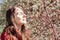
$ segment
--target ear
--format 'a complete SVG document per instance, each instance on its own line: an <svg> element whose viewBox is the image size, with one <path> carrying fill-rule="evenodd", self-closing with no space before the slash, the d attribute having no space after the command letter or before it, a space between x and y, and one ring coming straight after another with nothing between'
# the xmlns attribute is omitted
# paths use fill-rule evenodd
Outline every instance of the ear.
<svg viewBox="0 0 60 40"><path fill-rule="evenodd" d="M11 20L13 24L13 26L15 22L13 14L12 13Z"/></svg>

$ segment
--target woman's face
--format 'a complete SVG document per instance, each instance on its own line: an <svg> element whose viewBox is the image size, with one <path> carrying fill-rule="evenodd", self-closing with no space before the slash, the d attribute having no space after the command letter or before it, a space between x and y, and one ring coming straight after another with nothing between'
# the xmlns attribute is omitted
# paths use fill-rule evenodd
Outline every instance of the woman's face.
<svg viewBox="0 0 60 40"><path fill-rule="evenodd" d="M15 22L18 24L26 24L26 16L22 10L23 9L21 9L17 7L15 9Z"/></svg>

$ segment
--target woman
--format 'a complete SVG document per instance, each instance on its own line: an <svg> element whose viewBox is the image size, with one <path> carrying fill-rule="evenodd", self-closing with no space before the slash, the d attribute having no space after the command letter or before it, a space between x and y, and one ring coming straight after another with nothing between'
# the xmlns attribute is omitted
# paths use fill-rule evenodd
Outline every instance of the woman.
<svg viewBox="0 0 60 40"><path fill-rule="evenodd" d="M29 40L29 33L27 32L30 32L25 29L26 20L26 16L23 11L22 8L16 5L12 7L7 10L6 15L6 20L7 22L6 26L3 31L1 35L1 40Z"/></svg>

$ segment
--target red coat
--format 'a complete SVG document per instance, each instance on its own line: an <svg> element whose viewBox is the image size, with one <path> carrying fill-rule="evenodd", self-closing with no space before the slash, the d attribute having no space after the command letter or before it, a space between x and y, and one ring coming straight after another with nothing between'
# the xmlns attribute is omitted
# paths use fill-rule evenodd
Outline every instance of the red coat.
<svg viewBox="0 0 60 40"><path fill-rule="evenodd" d="M15 36L14 35L9 35L9 33L4 31L2 32L2 34L1 34L1 40L25 40L27 38L23 36L20 36L18 35L18 37ZM30 35L30 31L29 30L26 30L26 34L23 34L27 36L28 39ZM27 34L27 35L26 34Z"/></svg>
<svg viewBox="0 0 60 40"><path fill-rule="evenodd" d="M2 32L1 36L1 40L22 40L22 37L19 37L19 39L14 36L10 35L6 32Z"/></svg>

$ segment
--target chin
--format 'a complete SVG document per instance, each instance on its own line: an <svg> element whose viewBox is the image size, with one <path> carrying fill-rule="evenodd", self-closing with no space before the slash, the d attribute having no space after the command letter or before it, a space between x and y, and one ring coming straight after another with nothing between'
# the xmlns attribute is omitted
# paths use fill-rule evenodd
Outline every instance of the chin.
<svg viewBox="0 0 60 40"><path fill-rule="evenodd" d="M22 24L26 24L26 22L22 22Z"/></svg>

